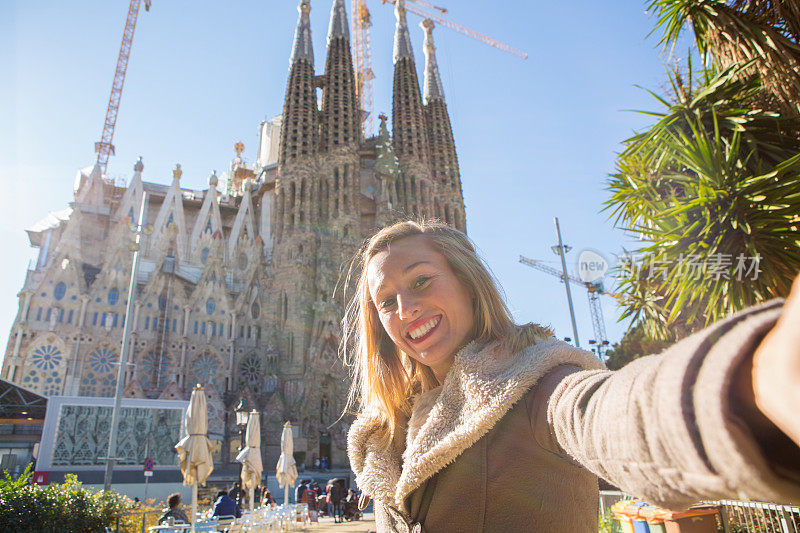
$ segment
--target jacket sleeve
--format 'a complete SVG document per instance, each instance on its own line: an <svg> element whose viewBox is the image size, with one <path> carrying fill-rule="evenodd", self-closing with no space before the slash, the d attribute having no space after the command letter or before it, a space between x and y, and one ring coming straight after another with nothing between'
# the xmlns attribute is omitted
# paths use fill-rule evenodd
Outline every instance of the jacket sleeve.
<svg viewBox="0 0 800 533"><path fill-rule="evenodd" d="M781 448L783 457L776 457L767 449L759 431L753 431L741 406L731 394L734 377L741 364L750 364L754 350L779 317L783 300L775 300L743 311L675 344L661 354L638 359L618 371L581 371L562 367L552 372L542 381L554 381L546 406L548 423L554 440L563 451L594 473L631 494L672 509L682 509L701 499L743 499L787 503L800 503L800 449L772 426L789 444Z"/></svg>

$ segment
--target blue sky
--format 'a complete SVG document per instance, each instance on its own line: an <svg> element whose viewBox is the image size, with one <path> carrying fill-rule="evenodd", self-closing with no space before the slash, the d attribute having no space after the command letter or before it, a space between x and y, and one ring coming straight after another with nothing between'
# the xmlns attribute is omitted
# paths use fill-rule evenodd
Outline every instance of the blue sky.
<svg viewBox="0 0 800 533"><path fill-rule="evenodd" d="M658 109L655 100L636 85L660 91L665 79L663 63L674 60L662 54L655 36L647 37L655 23L643 1L574 0L562 2L513 0L492 2L440 0L451 20L529 53L526 62L445 28L436 28L437 55L459 156L469 233L504 288L515 319L552 325L560 337L572 336L564 289L557 279L517 263L519 254L559 263L549 248L555 241L553 217L559 216L565 242L574 247L567 262L574 271L577 252L588 247L602 252L613 264L615 253L637 246L600 210L608 195L604 187L622 140L651 121L631 109ZM254 159L258 122L281 112L297 10L295 0L170 1L154 0L151 12L140 12L114 139L117 154L108 165L109 176L130 179L136 158L144 157L144 179L168 184L175 162L183 165L183 187L204 188L213 169L223 171L232 159L234 142L245 142L245 159ZM0 59L5 79L0 85L0 235L5 260L0 263L0 346L6 345L29 259L33 257L24 229L70 202L75 172L94 163L93 143L99 140L128 6L127 0L0 1ZM393 9L377 0L367 0L373 16L372 32L375 111L391 114ZM312 0L312 28L318 74L324 69L325 44L331 1ZM581 344L593 337L585 290L572 287ZM616 342L625 330L612 299L603 300L608 339ZM418 68L424 65L420 19L408 15Z"/></svg>

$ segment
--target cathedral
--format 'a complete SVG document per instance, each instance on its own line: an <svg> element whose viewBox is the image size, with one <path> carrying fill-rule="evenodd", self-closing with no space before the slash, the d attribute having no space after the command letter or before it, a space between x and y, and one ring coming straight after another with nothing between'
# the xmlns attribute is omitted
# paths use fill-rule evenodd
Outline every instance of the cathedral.
<svg viewBox="0 0 800 533"><path fill-rule="evenodd" d="M209 176L207 190L183 189L181 165L176 165L169 185L143 180L143 161L136 162L127 188L103 176L99 166L78 172L70 207L47 217L26 232L39 257L27 273L2 366L2 378L45 396L114 396L124 322L131 320L129 363L125 369L125 398L187 399L195 382L205 386L209 411L209 436L218 443L216 461L232 462L239 440L233 409L240 399L262 413L262 447L265 466L277 462L282 422L289 419L297 427L295 451L299 461L326 456L334 466L347 467L345 434L347 418L339 420L349 384L348 371L338 353L344 302L341 289L343 274L362 241L386 223L412 216L436 218L464 231L466 224L457 155L436 60L431 21L424 21L424 85L421 91L403 1L397 1L391 137L382 115L378 135L365 139L344 0L332 1L324 72L316 74L310 25L310 0L301 0L282 115L261 124L258 151L252 168L241 159L241 146L227 173ZM131 241L146 191L145 223L135 295L127 295L132 265ZM135 297L133 317L125 314L128 297Z"/></svg>

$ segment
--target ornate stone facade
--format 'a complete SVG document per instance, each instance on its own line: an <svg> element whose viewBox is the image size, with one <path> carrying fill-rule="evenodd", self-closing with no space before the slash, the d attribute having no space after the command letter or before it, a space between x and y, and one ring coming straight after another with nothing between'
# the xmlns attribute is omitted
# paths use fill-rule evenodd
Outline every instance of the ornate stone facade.
<svg viewBox="0 0 800 533"><path fill-rule="evenodd" d="M398 2L395 59L393 139L382 116L379 136L363 139L344 0L333 1L325 73L315 76L308 0L301 0L282 117L262 124L257 163L250 169L237 152L223 188L213 173L207 191L181 188L182 170L177 165L170 186L142 180L143 164L137 161L129 186L121 188L101 175L98 167L78 173L72 207L50 216L28 231L32 245L41 249L37 263L25 279L2 370L2 377L44 395L112 396L115 390L123 325L130 318L132 330L124 395L136 398L187 399L195 382L205 385L209 409L209 432L228 453L239 443L232 410L240 398L262 413L262 443L265 465L277 461L282 421L289 419L299 428L294 450L306 453L307 462L326 454L334 465L346 466L345 437L347 419L338 422L348 387L348 373L337 353L344 305L341 287L343 270L364 238L386 223L408 216L436 217L463 230L466 224L456 153L436 63L430 26L426 27L425 92L421 96L402 2ZM129 246L144 191L149 192L145 218L153 232L144 237L132 318L125 315L132 258ZM321 110L317 103L317 88L322 89Z"/></svg>

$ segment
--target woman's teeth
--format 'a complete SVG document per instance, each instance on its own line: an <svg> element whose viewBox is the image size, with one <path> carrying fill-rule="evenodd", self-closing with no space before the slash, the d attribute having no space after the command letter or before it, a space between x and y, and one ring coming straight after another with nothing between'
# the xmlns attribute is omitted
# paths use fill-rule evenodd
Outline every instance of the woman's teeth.
<svg viewBox="0 0 800 533"><path fill-rule="evenodd" d="M418 339L426 334L434 327L439 323L440 317L434 317L419 327L409 332L409 336L414 340Z"/></svg>

